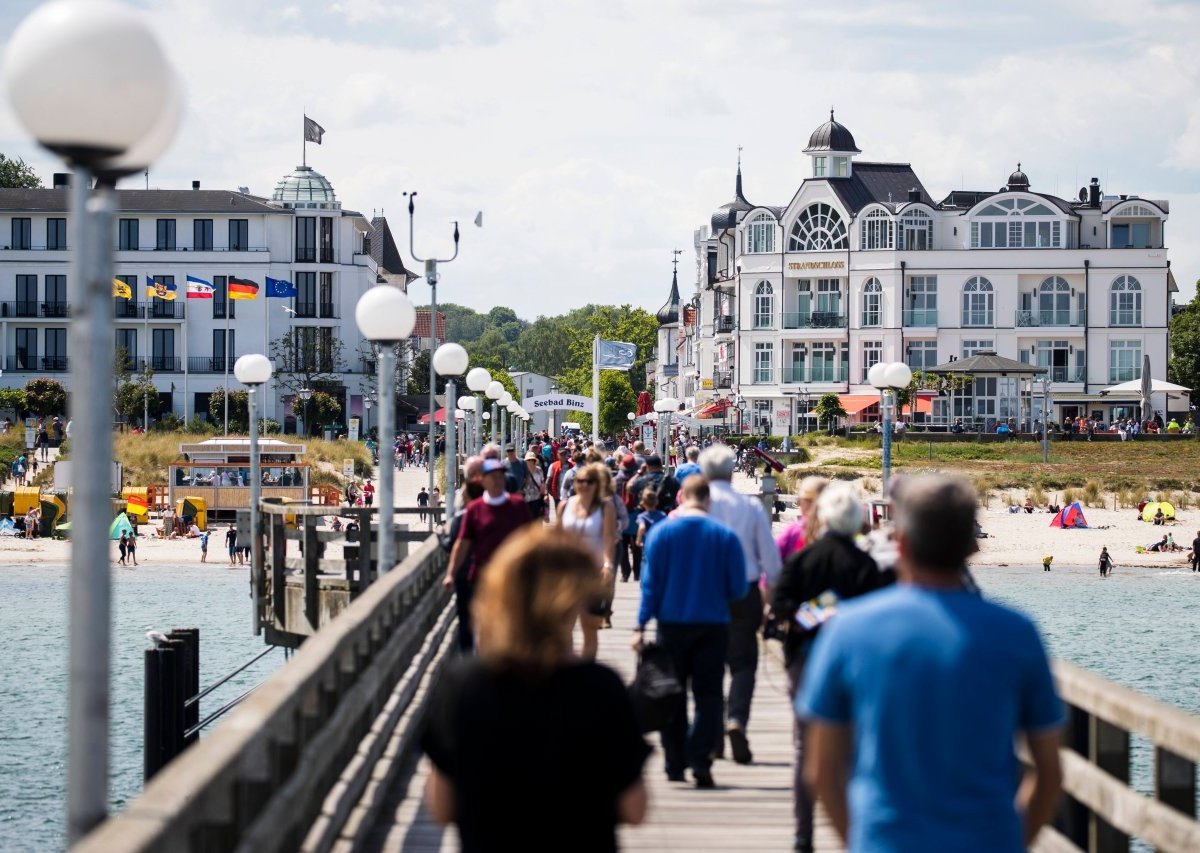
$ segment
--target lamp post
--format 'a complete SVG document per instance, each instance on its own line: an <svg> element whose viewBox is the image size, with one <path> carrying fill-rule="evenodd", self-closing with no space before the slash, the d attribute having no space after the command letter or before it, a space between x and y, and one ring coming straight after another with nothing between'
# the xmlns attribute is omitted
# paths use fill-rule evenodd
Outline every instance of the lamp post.
<svg viewBox="0 0 1200 853"><path fill-rule="evenodd" d="M549 418L549 434L553 440L556 436L557 432L556 413L556 409L552 407L548 410ZM558 393L559 389L556 383L552 383L550 390L550 394L553 395Z"/></svg>
<svg viewBox="0 0 1200 853"><path fill-rule="evenodd" d="M393 448L395 441L394 367L395 347L410 336L416 321L415 309L405 293L392 285L377 285L369 289L358 301L355 311L356 324L365 338L378 347L379 355L377 361L380 409L379 418L379 444L388 451L383 455L387 463L380 466L379 487L378 561L379 571L390 571L395 563L395 538L393 524L395 502Z"/></svg>
<svg viewBox="0 0 1200 853"><path fill-rule="evenodd" d="M372 399L368 398L363 401L364 409L364 423L363 432L365 436L369 436L369 415L373 404Z"/></svg>
<svg viewBox="0 0 1200 853"><path fill-rule="evenodd" d="M492 416L490 412L484 411L482 414L482 420L487 425L489 441L492 437L492 432L493 428L491 425L491 420ZM482 450L482 443L481 445L481 452Z"/></svg>
<svg viewBox="0 0 1200 853"><path fill-rule="evenodd" d="M632 433L635 427L634 422L636 420L636 416L634 412L628 412L626 416L629 426L628 428L630 433ZM629 446L632 447L633 440L629 440Z"/></svg>
<svg viewBox="0 0 1200 853"><path fill-rule="evenodd" d="M454 511L457 464L457 451L456 447L457 425L455 414L457 407L455 377L462 375L467 369L469 358L465 349L457 343L445 343L436 350L432 358L434 369L438 374L447 378L446 386L446 446L444 455L446 460L446 485L445 508L446 518L453 517ZM431 530L434 522L432 512L429 517Z"/></svg>
<svg viewBox="0 0 1200 853"><path fill-rule="evenodd" d="M463 452L464 456L474 453L476 441L474 430L474 419L470 414L476 411L477 398L468 395L458 399L458 404L462 412L464 432Z"/></svg>
<svg viewBox="0 0 1200 853"><path fill-rule="evenodd" d="M250 451L250 498L251 581L253 613L252 622L256 636L261 633L260 611L259 605L263 589L263 567L261 542L259 505L262 479L260 458L257 404L257 390L269 380L273 373L273 366L268 358L261 354L249 354L239 357L234 366L234 372L236 379L248 388L248 420Z"/></svg>
<svg viewBox="0 0 1200 853"><path fill-rule="evenodd" d="M474 451L477 455L482 450L482 416L483 410L482 397L492 381L490 373L486 368L476 367L469 371L466 376L467 387L475 394L473 408L475 415L474 423L475 439Z"/></svg>
<svg viewBox="0 0 1200 853"><path fill-rule="evenodd" d="M868 382L880 391L881 398L880 409L883 433L882 448L882 469L881 488L882 494L886 496L890 477L892 442L892 424L897 391L908 386L912 378L912 370L902 362L885 363L881 362L872 366L868 372Z"/></svg>
<svg viewBox="0 0 1200 853"><path fill-rule="evenodd" d="M72 504L74 542L84 544L72 548L69 588L70 659L68 692L67 799L68 845L75 843L105 818L107 807L111 602L106 541L111 517L112 438L111 397L114 355L111 236L116 208L115 180L148 167L171 143L182 111L183 96L177 75L141 13L112 3L60 2L41 4L15 29L4 55L4 85L15 115L41 145L62 157L75 173L70 188L71 234L71 276L78 295L73 301L69 336L75 469Z"/></svg>
<svg viewBox="0 0 1200 853"><path fill-rule="evenodd" d="M307 386L303 386L297 393L302 402L301 413L301 417L304 429L304 435L311 435L311 430L307 407L308 402L311 398L313 391Z"/></svg>
<svg viewBox="0 0 1200 853"><path fill-rule="evenodd" d="M1044 377L1041 382L1042 386L1043 398L1042 437L1042 447L1043 463L1049 463L1049 448L1048 423L1050 412L1050 381L1049 377Z"/></svg>
<svg viewBox="0 0 1200 853"><path fill-rule="evenodd" d="M502 395L506 392L503 385L499 381L492 379L486 387L485 393L486 397L492 401L490 423L491 423L489 439L494 443L497 435L497 402Z"/></svg>
<svg viewBox="0 0 1200 853"><path fill-rule="evenodd" d="M511 414L512 394L506 390L496 399L496 403L500 417L500 440L502 452L510 440L508 427L511 425L511 417L506 418L506 413Z"/></svg>

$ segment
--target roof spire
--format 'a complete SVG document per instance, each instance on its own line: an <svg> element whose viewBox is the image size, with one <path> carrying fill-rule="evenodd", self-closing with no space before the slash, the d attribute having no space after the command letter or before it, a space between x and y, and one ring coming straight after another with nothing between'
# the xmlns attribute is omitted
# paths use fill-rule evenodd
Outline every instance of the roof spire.
<svg viewBox="0 0 1200 853"><path fill-rule="evenodd" d="M833 122L834 120L834 110L833 106L831 106L830 113L830 121Z"/></svg>
<svg viewBox="0 0 1200 853"><path fill-rule="evenodd" d="M680 297L677 278L677 267L682 250L674 249L672 262L673 266L672 285L668 301L656 314L660 326L677 323L679 319Z"/></svg>
<svg viewBox="0 0 1200 853"><path fill-rule="evenodd" d="M739 201L749 205L744 196L742 184L741 157L743 146L739 145L738 148L736 177L735 184L735 202Z"/></svg>

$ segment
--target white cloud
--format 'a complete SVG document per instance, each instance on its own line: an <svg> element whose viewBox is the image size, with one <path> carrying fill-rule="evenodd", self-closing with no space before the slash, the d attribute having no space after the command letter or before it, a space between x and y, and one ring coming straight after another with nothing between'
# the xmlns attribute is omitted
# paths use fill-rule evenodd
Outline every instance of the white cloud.
<svg viewBox="0 0 1200 853"><path fill-rule="evenodd" d="M910 161L931 193L998 187L1020 159L1037 188L1069 197L1094 174L1112 191L1170 198L1173 269L1186 290L1200 274L1200 252L1190 243L1200 219L1200 63L1192 45L1200 31L1200 8L1190 3L1069 2L1056 5L1022 0L985 10L975 4L881 0L818 9L792 0L617 2L506 0L455 3L291 0L282 8L233 0L144 0L189 83L189 110L181 137L151 173L152 186L248 186L262 194L298 162L302 109L326 127L325 145L309 147L309 163L329 177L347 208L386 211L398 236L406 232L404 191L418 189L418 250L449 248L449 220L486 212L483 231L464 224L461 258L445 268L438 298L485 308L504 303L528 318L590 302L630 302L655 311L667 297L672 248L690 249L693 231L731 197L736 147L743 144L746 193L753 202L786 204L807 170L801 149L831 105L855 135L865 159ZM6 105L0 108L0 150L30 159L43 174L62 168L24 139Z"/></svg>

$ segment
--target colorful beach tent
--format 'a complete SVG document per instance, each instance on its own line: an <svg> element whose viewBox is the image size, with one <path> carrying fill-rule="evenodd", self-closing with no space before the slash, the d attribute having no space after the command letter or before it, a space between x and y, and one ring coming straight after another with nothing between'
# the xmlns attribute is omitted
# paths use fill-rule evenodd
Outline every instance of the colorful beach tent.
<svg viewBox="0 0 1200 853"><path fill-rule="evenodd" d="M0 536L15 536L17 533L15 524L11 518L3 517L5 518L0 518Z"/></svg>
<svg viewBox="0 0 1200 853"><path fill-rule="evenodd" d="M1168 502L1148 502L1143 508L1142 513L1142 519L1150 523L1154 520L1158 510L1161 509L1165 520L1174 520L1176 516L1176 512L1174 506Z"/></svg>
<svg viewBox="0 0 1200 853"><path fill-rule="evenodd" d="M110 540L119 540L122 530L132 534L135 531L126 514L121 512L113 521L110 527Z"/></svg>
<svg viewBox="0 0 1200 853"><path fill-rule="evenodd" d="M1079 503L1075 502L1065 507L1054 516L1050 526L1064 529L1073 528L1087 528L1088 526L1081 507Z"/></svg>

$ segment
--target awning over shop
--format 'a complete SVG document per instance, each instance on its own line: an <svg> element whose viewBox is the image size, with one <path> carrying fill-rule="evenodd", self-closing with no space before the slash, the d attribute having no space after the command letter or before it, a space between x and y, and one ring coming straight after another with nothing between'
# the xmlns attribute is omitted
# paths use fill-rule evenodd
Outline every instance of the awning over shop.
<svg viewBox="0 0 1200 853"><path fill-rule="evenodd" d="M707 418L721 418L732 404L732 399L722 399L714 400L701 407L696 411L695 416L702 419Z"/></svg>
<svg viewBox="0 0 1200 853"><path fill-rule="evenodd" d="M848 414L852 416L859 413L873 405L878 405L880 401L879 395L875 394L860 395L856 394L843 394L839 396L839 401Z"/></svg>
<svg viewBox="0 0 1200 853"><path fill-rule="evenodd" d="M444 407L437 410L435 414L436 422L439 423L444 424L446 420L446 410ZM427 412L419 418L418 423L427 425L429 422L429 416Z"/></svg>

